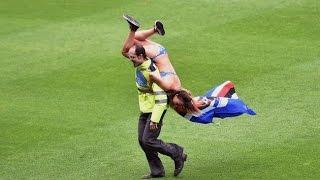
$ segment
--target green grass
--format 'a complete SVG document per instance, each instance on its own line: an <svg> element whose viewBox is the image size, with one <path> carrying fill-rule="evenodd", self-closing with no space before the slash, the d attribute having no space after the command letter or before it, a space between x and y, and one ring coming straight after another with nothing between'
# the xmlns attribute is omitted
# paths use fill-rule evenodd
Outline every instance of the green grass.
<svg viewBox="0 0 320 180"><path fill-rule="evenodd" d="M316 0L250 0L148 1L59 0L53 1L27 0L1 0L0 6L0 179L138 179L149 170L145 157L137 142L137 131L138 105L132 65L121 56L120 49L129 29L121 17L124 12L134 15L141 23L143 28L150 27L156 18L164 21L168 33L163 37L154 36L154 40L164 45L168 50L172 61L185 87L189 89L196 95L200 95L215 84L228 80L235 82L240 97L259 114L253 117L243 116L209 125L201 125L188 122L171 110L166 116L161 138L168 142L175 142L184 146L189 158L179 179L320 179L320 124L319 120L320 96L320 3ZM173 179L173 163L169 158L162 156L168 179Z"/></svg>

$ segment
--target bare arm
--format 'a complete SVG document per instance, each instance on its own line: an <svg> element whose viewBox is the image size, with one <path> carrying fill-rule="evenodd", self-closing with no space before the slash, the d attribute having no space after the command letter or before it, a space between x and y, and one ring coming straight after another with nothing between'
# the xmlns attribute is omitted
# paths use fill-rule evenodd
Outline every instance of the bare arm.
<svg viewBox="0 0 320 180"><path fill-rule="evenodd" d="M205 99L207 98L203 99L199 100L201 99L197 100L199 99L193 99L193 102L195 106L201 110L209 106L211 102L211 100L209 99Z"/></svg>

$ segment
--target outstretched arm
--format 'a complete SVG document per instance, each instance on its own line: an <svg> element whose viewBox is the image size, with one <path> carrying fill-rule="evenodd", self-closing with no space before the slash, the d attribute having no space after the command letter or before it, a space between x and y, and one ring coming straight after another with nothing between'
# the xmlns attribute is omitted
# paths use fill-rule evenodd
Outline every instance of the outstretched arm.
<svg viewBox="0 0 320 180"><path fill-rule="evenodd" d="M211 100L206 98L203 99L193 98L193 102L196 107L200 110L201 110L209 106L211 102Z"/></svg>

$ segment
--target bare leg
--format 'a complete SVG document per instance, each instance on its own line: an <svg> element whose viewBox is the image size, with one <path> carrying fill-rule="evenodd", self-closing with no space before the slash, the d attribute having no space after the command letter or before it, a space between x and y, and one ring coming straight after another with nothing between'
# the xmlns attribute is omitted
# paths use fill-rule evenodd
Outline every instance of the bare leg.
<svg viewBox="0 0 320 180"><path fill-rule="evenodd" d="M127 38L124 43L122 51L122 54L127 57L127 55L125 55L129 50L133 45L134 47L135 32L136 31L130 31L127 37Z"/></svg>
<svg viewBox="0 0 320 180"><path fill-rule="evenodd" d="M175 81L172 76L171 78L169 77L162 77L159 75L155 73L151 72L150 75L151 80L154 82L160 87L164 90L167 91L173 90L176 91L181 89L181 87L179 79Z"/></svg>
<svg viewBox="0 0 320 180"><path fill-rule="evenodd" d="M157 33L154 28L149 28L151 29L137 31L135 34L135 37L134 37L136 40L143 41L147 39L154 34Z"/></svg>

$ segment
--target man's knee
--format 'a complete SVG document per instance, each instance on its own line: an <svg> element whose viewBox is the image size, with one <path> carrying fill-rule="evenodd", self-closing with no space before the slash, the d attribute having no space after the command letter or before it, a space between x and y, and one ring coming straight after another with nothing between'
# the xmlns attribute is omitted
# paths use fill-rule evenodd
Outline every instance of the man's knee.
<svg viewBox="0 0 320 180"><path fill-rule="evenodd" d="M141 142L142 144L148 147L153 147L156 143L156 139L152 138L150 138L142 137Z"/></svg>

